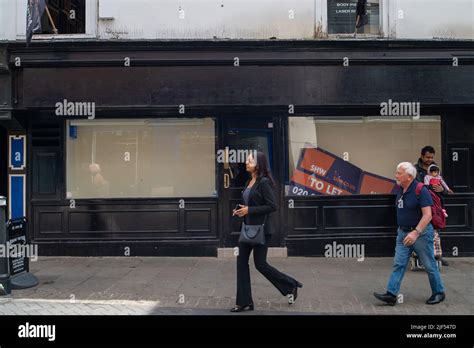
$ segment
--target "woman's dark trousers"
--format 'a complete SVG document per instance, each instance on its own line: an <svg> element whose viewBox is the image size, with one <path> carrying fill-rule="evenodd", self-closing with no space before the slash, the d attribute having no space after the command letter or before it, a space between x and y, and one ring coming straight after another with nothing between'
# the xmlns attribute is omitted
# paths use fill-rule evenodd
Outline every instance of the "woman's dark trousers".
<svg viewBox="0 0 474 348"><path fill-rule="evenodd" d="M249 260L250 254L253 248L253 255L256 269L268 279L280 292L284 296L291 294L297 283L296 280L284 274L268 264L266 259L268 250L268 245L271 235L266 235L266 244L258 246L251 246L247 244L239 243L239 253L237 259L237 293L236 304L240 306L245 306L253 303L251 291L251 283L249 267Z"/></svg>

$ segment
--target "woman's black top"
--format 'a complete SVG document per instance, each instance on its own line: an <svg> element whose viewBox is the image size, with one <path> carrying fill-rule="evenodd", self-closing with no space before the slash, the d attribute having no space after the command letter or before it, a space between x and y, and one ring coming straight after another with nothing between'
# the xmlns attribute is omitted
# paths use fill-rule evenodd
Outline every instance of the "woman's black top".
<svg viewBox="0 0 474 348"><path fill-rule="evenodd" d="M248 206L248 214L245 218L245 223L251 225L259 225L263 223L266 215L267 215L265 226L265 234L272 234L274 229L273 226L272 215L271 213L277 211L277 206L275 194L270 179L266 177L262 177L258 179L250 189L248 186L250 179L247 183L244 191L242 191L242 202ZM244 194L247 196L245 192L248 188L248 199L245 199Z"/></svg>

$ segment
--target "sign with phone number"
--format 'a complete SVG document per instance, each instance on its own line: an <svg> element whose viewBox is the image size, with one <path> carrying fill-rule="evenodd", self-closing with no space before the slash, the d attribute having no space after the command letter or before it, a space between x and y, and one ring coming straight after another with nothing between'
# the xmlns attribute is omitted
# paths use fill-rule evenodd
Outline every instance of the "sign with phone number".
<svg viewBox="0 0 474 348"><path fill-rule="evenodd" d="M305 146L307 147L301 150L301 154L290 184L290 195L341 195L364 194L380 194L395 193L398 189L395 181L372 173L366 172L354 165L331 153L320 148Z"/></svg>

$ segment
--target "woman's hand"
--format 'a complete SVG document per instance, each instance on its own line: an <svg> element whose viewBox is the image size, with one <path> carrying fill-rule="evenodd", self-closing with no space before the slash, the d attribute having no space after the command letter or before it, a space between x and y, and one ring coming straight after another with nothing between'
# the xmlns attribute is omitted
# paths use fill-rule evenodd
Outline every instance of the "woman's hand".
<svg viewBox="0 0 474 348"><path fill-rule="evenodd" d="M239 217L243 217L248 214L248 206L245 206L240 204L238 205L242 208L235 210L234 211L234 215L237 215Z"/></svg>

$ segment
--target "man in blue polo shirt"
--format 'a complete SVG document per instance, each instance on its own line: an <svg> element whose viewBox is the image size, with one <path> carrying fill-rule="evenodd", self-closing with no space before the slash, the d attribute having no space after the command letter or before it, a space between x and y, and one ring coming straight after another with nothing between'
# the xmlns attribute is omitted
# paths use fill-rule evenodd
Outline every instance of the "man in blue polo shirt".
<svg viewBox="0 0 474 348"><path fill-rule="evenodd" d="M396 304L399 291L411 253L415 251L426 269L432 291L432 296L425 302L428 304L436 304L442 302L445 298L444 288L434 255L433 245L434 231L432 224L430 222L432 217L431 206L433 203L431 196L426 187L422 188L419 197L416 196L416 186L418 182L415 180L417 172L413 164L406 162L402 162L397 167L396 176L397 182L402 188L397 196L396 203L398 228L398 232L392 273L388 282L386 294L374 293L375 297L380 300L393 306Z"/></svg>

